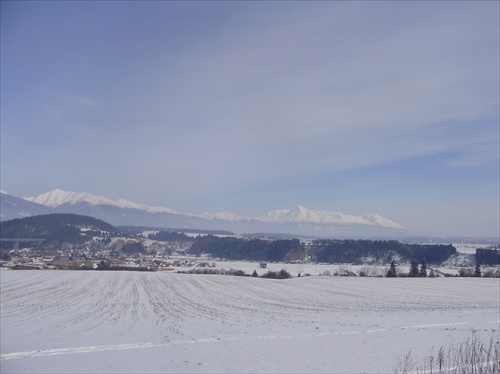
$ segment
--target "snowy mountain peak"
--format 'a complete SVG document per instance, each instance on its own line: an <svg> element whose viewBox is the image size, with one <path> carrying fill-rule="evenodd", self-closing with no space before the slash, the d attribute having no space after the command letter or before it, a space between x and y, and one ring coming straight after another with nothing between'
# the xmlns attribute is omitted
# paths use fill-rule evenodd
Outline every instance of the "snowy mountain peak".
<svg viewBox="0 0 500 374"><path fill-rule="evenodd" d="M300 205L298 205L294 210L275 210L270 212L263 216L256 218L260 221L268 223L289 223L293 222L298 223L335 224L353 224L372 225L402 229L403 227L395 222L376 214L367 215L363 217L359 216L332 211L317 210L317 211L308 209Z"/></svg>
<svg viewBox="0 0 500 374"><path fill-rule="evenodd" d="M221 212L213 214L208 212L202 212L199 216L199 217L211 220L214 219L232 222L235 222L246 219L244 217L238 216L230 212Z"/></svg>
<svg viewBox="0 0 500 374"><path fill-rule="evenodd" d="M113 201L101 196L94 195L87 193L81 193L77 192L65 191L59 189L56 189L40 195L36 197L29 197L25 198L26 200L47 206L54 208L64 204L74 205L81 202L86 202L92 205L107 204Z"/></svg>
<svg viewBox="0 0 500 374"><path fill-rule="evenodd" d="M214 214L207 212L199 214L184 214L168 208L147 206L122 199L114 200L104 197L88 193L65 191L60 189L56 189L35 197L24 198L25 200L60 210L80 209L83 204L94 206L110 206L131 210L126 212L120 212L122 216L133 216L132 210L146 212L152 214L158 214L165 213L191 219L199 218L220 223L224 221L234 223L239 222L273 224L300 224L321 226L330 228L336 225L356 225L395 229L404 229L404 227L395 222L376 214L371 214L360 216L332 211L312 210L300 205L290 210L273 210L262 216L251 218L238 216L229 212L222 212Z"/></svg>
<svg viewBox="0 0 500 374"><path fill-rule="evenodd" d="M404 229L406 228L393 221L381 216L377 214L370 214L364 216L365 219L375 224L386 227L400 229Z"/></svg>
<svg viewBox="0 0 500 374"><path fill-rule="evenodd" d="M64 205L75 205L81 203L87 203L94 206L101 205L109 205L121 208L137 209L146 211L150 213L162 213L179 214L176 211L169 208L159 207L153 207L139 204L123 199L114 200L101 196L85 193L60 190L61 189L56 189L40 195L36 197L27 197L26 200L54 208Z"/></svg>

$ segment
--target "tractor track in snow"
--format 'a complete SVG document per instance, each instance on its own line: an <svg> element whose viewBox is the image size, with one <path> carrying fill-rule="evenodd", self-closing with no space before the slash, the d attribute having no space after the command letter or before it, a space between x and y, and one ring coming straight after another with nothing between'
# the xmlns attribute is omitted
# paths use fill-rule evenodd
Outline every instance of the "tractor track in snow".
<svg viewBox="0 0 500 374"><path fill-rule="evenodd" d="M121 344L94 346L88 346L40 350L25 352L17 352L0 355L0 360L7 360L20 359L34 357L62 355L88 353L119 350L144 349L158 348L179 345L196 344L219 343L235 341L256 340L271 340L294 339L301 339L311 337L317 337L350 335L389 332L397 330L420 329L445 327L447 328L459 326L474 326L477 322L458 322L454 323L433 324L380 328L376 328L360 330L341 331L294 335L279 335L257 336L235 337L215 338L191 340L174 340L163 343L150 343L152 342L129 344ZM493 321L481 321L482 324L499 324L500 320Z"/></svg>

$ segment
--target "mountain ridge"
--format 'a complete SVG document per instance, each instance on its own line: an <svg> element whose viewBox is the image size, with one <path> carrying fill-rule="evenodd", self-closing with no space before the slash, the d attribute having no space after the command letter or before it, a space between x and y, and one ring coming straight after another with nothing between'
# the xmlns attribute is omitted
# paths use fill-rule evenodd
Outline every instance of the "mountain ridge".
<svg viewBox="0 0 500 374"><path fill-rule="evenodd" d="M84 192L79 192L65 191L60 189L56 189L34 197L24 197L25 200L33 202L53 208L56 208L63 204L75 205L81 202L86 202L92 205L110 205L122 208L130 208L148 211L151 213L158 213L163 212L173 214L178 214L175 210L168 208L147 206L123 199L113 200L105 197Z"/></svg>
<svg viewBox="0 0 500 374"><path fill-rule="evenodd" d="M182 213L170 208L158 206L154 207L136 203L125 199L114 200L106 197L83 192L75 192L56 189L34 197L20 198L2 192L2 212L1 221L38 214L55 213L73 213L96 217L117 226L143 226L185 229L224 230L240 233L268 232L329 237L398 237L414 234L398 223L377 214L371 214L360 216L332 211L318 210L310 210L299 204L295 209L277 209L256 217L244 217L229 212L190 214ZM30 209L16 210L16 206L29 205ZM4 214L4 206L8 208L8 214Z"/></svg>
<svg viewBox="0 0 500 374"><path fill-rule="evenodd" d="M192 214L182 213L166 207L142 205L128 200L122 199L113 200L106 197L83 192L79 192L65 191L60 189L56 189L34 197L26 197L25 200L53 208L57 208L66 204L74 206L80 203L88 203L92 205L107 205L114 206L125 209L136 209L145 211L149 213L161 213L176 214L207 219L211 220L215 219L233 222L254 220L266 223L283 223L296 222L326 224L351 224L378 225L391 228L404 229L404 227L393 221L377 214L370 214L363 216L359 216L332 211L318 210L311 210L300 205L291 210L281 209L270 211L264 215L255 217L244 217L228 212Z"/></svg>

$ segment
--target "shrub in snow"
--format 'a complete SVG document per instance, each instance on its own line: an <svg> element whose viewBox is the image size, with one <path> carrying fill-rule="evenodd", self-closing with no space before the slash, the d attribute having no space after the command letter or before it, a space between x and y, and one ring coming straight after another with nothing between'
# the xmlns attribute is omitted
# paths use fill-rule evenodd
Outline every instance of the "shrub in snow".
<svg viewBox="0 0 500 374"><path fill-rule="evenodd" d="M420 278L421 277L427 277L427 269L425 261L422 261L419 273Z"/></svg>
<svg viewBox="0 0 500 374"><path fill-rule="evenodd" d="M395 262L394 259L391 263L390 268L386 275L386 277L397 277L397 271Z"/></svg>
<svg viewBox="0 0 500 374"><path fill-rule="evenodd" d="M457 345L451 344L447 350L442 346L435 352L433 347L430 355L418 361L412 357L411 351L406 354L399 357L394 368L394 373L445 373L496 374L500 373L500 345L498 332L493 330L491 335L489 341L483 342L473 329L471 338L462 343Z"/></svg>
<svg viewBox="0 0 500 374"><path fill-rule="evenodd" d="M459 271L458 275L461 277L470 277L474 276L474 270L473 272L472 268L461 268Z"/></svg>
<svg viewBox="0 0 500 374"><path fill-rule="evenodd" d="M232 269L232 268L225 274L235 276L249 276L242 270Z"/></svg>
<svg viewBox="0 0 500 374"><path fill-rule="evenodd" d="M481 277L481 269L479 264L477 264L475 268L474 276L477 277Z"/></svg>
<svg viewBox="0 0 500 374"><path fill-rule="evenodd" d="M418 262L416 261L411 261L411 265L410 270L408 276L411 277L418 277L419 275Z"/></svg>
<svg viewBox="0 0 500 374"><path fill-rule="evenodd" d="M291 274L284 269L283 269L278 272L270 270L261 276L262 278L279 279L287 279L292 277Z"/></svg>
<svg viewBox="0 0 500 374"><path fill-rule="evenodd" d="M366 266L362 268L361 267L359 274L359 276L373 277L381 277L385 276L389 268L385 268L385 271L382 267L376 266Z"/></svg>
<svg viewBox="0 0 500 374"><path fill-rule="evenodd" d="M482 274L483 277L496 278L500 278L500 269L494 269L491 268L484 270Z"/></svg>
<svg viewBox="0 0 500 374"><path fill-rule="evenodd" d="M243 270L233 269L232 268L228 270L223 269L205 268L193 268L187 271L178 271L178 273L190 274L219 275L245 276L249 276Z"/></svg>

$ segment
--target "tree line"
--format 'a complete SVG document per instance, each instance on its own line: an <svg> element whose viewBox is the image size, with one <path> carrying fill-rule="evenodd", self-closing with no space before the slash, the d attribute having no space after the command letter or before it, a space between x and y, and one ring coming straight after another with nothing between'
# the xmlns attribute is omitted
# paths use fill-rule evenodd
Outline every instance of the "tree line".
<svg viewBox="0 0 500 374"><path fill-rule="evenodd" d="M274 240L248 239L229 237L218 237L209 235L202 237L197 237L188 252L194 255L208 254L218 258L226 258L232 260L271 261L289 261L295 259L304 259L306 255L314 261L326 263L348 263L359 264L365 262L367 258L379 262L390 263L396 256L405 261L413 261L429 263L441 263L457 252L455 247L451 245L435 244L407 244L392 240L388 241L370 240L315 240L308 244L301 243L298 239Z"/></svg>
<svg viewBox="0 0 500 374"><path fill-rule="evenodd" d="M148 235L148 239L160 241L169 241L188 242L193 240L193 238L186 235L185 233L176 231L168 231L162 230L155 233L152 233Z"/></svg>
<svg viewBox="0 0 500 374"><path fill-rule="evenodd" d="M500 265L500 252L499 250L483 248L477 248L476 251L476 263L482 265Z"/></svg>
<svg viewBox="0 0 500 374"><path fill-rule="evenodd" d="M431 263L441 263L457 252L455 247L450 244L446 245L442 244L410 244L392 240L387 241L377 240L314 240L311 246L318 262L335 263L350 263L357 264L365 262L369 258L388 263L396 256L409 261L413 261Z"/></svg>
<svg viewBox="0 0 500 374"><path fill-rule="evenodd" d="M195 255L210 254L214 257L225 258L232 260L271 261L284 261L287 254L292 251L301 250L303 247L298 239L274 240L248 239L229 237L219 237L208 235L209 236L197 237L188 252Z"/></svg>

